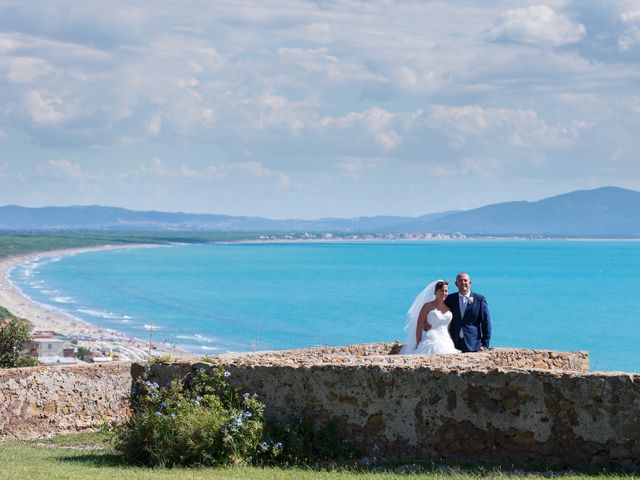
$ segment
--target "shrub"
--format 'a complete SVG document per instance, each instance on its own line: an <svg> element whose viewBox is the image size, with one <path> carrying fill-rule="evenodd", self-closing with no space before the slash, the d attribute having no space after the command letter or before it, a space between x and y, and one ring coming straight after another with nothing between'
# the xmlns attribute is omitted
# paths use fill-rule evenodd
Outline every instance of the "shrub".
<svg viewBox="0 0 640 480"><path fill-rule="evenodd" d="M93 363L93 356L90 350L84 347L80 346L77 350L76 355L77 358L82 361L87 362Z"/></svg>
<svg viewBox="0 0 640 480"><path fill-rule="evenodd" d="M243 394L228 383L229 372L219 365L200 369L181 380L175 380L163 388L144 377L135 382L131 398L132 415L124 424L111 427L112 439L116 450L121 452L126 461L153 466L199 465L210 466L244 463L267 465L305 465L328 461L342 461L354 458L356 450L344 440L344 432L337 422L318 425L309 420L294 420L282 425L266 425L263 405L255 395Z"/></svg>
<svg viewBox="0 0 640 480"><path fill-rule="evenodd" d="M167 355L154 355L149 358L148 363L150 365L164 363L170 363L174 360L171 356Z"/></svg>
<svg viewBox="0 0 640 480"><path fill-rule="evenodd" d="M38 364L36 359L24 353L24 350L31 340L29 332L30 326L28 320L20 319L10 314L3 308L1 313L5 313L0 318L0 368L6 368L30 366L34 366ZM7 318L2 319L5 315Z"/></svg>
<svg viewBox="0 0 640 480"><path fill-rule="evenodd" d="M175 380L163 388L142 378L135 384L132 396L133 413L127 422L114 428L113 440L115 448L129 461L153 466L196 465L214 466L250 462L259 454L258 447L264 430L264 405L254 396L241 394L226 381L227 372L220 367L215 367L209 371L202 369L183 381Z"/></svg>

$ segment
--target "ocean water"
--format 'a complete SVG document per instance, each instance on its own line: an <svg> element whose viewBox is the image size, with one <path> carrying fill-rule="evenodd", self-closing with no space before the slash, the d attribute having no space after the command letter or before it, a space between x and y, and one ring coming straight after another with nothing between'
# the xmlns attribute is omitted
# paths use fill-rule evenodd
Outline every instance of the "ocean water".
<svg viewBox="0 0 640 480"><path fill-rule="evenodd" d="M13 270L9 278L34 300L58 308L101 327L119 330L138 338L172 342L177 346L199 354L402 340L406 312L418 292L435 278L447 278L452 286L457 271L469 271L473 282L472 289L488 298L493 324L492 346L590 351L592 370L640 371L640 291L640 242L628 241L474 241L228 244L194 245L90 252L66 257L46 257Z"/></svg>

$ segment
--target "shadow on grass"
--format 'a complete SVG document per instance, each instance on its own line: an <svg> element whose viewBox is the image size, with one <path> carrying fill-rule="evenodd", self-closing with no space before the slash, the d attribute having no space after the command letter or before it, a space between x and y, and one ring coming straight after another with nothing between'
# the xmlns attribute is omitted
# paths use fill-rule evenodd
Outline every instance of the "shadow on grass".
<svg viewBox="0 0 640 480"><path fill-rule="evenodd" d="M391 474L435 475L439 477L457 477L462 476L476 478L516 477L520 478L530 476L552 477L565 476L590 478L597 477L622 478L639 478L637 470L633 471L617 468L587 468L578 470L568 469L553 469L545 466L499 465L487 463L424 460L417 462L403 462L395 461L367 463L327 462L316 464L278 465L248 465L258 468L271 468L287 470L292 468L314 472L328 472L343 471L358 474L384 473ZM108 451L94 451L68 456L60 456L56 459L62 463L74 463L97 468L102 467L125 468L137 467L152 470L158 467L153 467L140 464L134 464L126 462L122 455ZM188 469L191 467L175 466L176 469Z"/></svg>
<svg viewBox="0 0 640 480"><path fill-rule="evenodd" d="M111 452L89 452L72 455L59 456L55 459L62 463L71 463L82 464L86 466L101 467L130 467L131 465L127 463L121 455Z"/></svg>

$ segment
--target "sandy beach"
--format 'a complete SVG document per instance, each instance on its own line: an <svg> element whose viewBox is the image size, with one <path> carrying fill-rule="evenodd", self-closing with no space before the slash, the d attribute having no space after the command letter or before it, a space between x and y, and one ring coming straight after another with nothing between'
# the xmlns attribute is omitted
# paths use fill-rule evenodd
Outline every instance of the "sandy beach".
<svg viewBox="0 0 640 480"><path fill-rule="evenodd" d="M174 358L193 357L192 353L181 351L161 342L154 342L150 350L148 341L129 337L118 331L100 328L81 319L55 309L49 308L30 299L9 281L8 274L17 265L30 262L43 257L54 257L70 255L91 251L104 250L120 248L148 248L154 245L141 245L131 246L107 245L107 246L79 248L33 253L8 257L0 260L0 304L16 316L29 320L36 331L51 331L58 335L78 340L78 344L86 347L109 352L117 352L119 359L127 360L139 360L148 358L152 356L170 356Z"/></svg>

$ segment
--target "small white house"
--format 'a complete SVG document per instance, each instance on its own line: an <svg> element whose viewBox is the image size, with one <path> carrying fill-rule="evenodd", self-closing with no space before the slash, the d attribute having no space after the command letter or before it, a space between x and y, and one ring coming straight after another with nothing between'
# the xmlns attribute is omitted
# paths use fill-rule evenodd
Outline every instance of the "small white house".
<svg viewBox="0 0 640 480"><path fill-rule="evenodd" d="M64 351L65 341L57 338L34 338L33 343L35 344L38 357L64 357Z"/></svg>

